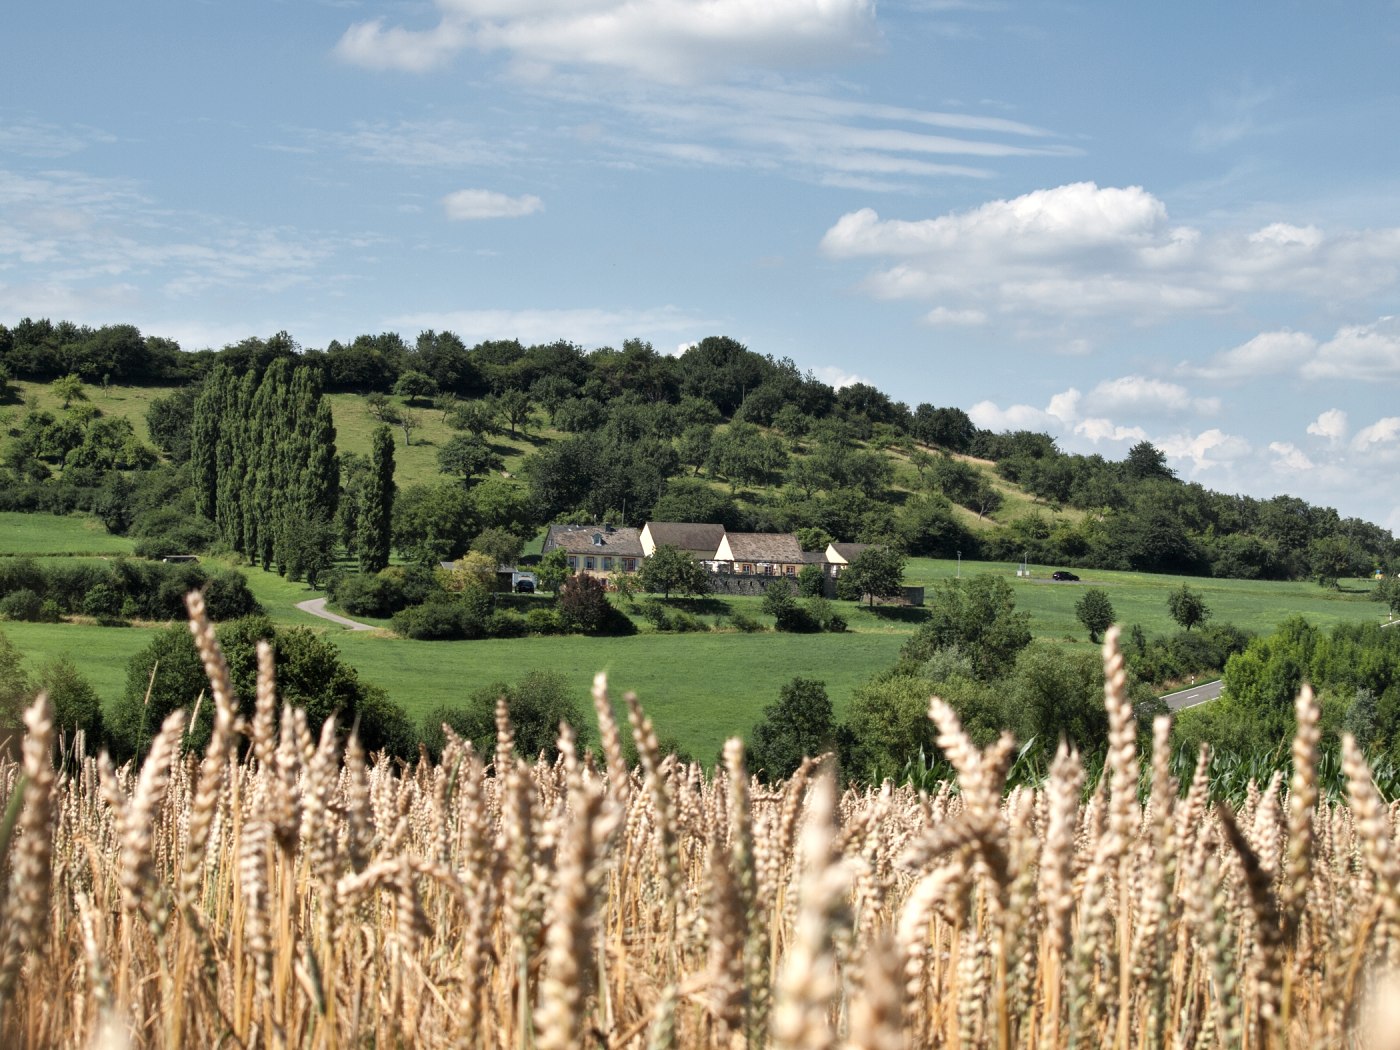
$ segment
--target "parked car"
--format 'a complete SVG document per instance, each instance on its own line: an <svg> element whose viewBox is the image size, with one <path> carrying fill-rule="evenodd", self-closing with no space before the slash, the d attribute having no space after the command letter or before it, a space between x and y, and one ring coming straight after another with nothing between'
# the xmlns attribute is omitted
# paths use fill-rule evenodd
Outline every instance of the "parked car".
<svg viewBox="0 0 1400 1050"><path fill-rule="evenodd" d="M1053 572L1051 576L1052 580L1064 582L1078 582L1080 578L1075 574L1071 572L1062 570Z"/></svg>
<svg viewBox="0 0 1400 1050"><path fill-rule="evenodd" d="M535 593L535 584L533 580L527 579L521 579L516 582L515 589L516 593L529 594Z"/></svg>

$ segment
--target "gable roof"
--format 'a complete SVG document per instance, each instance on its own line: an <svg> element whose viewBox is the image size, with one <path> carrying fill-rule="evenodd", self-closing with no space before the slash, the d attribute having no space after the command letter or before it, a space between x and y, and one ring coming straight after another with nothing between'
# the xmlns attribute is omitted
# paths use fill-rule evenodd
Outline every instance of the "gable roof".
<svg viewBox="0 0 1400 1050"><path fill-rule="evenodd" d="M655 545L669 545L706 559L712 559L727 531L722 524L666 522L647 522L644 528Z"/></svg>
<svg viewBox="0 0 1400 1050"><path fill-rule="evenodd" d="M794 534L776 533L726 533L726 538L732 559L737 562L771 562L775 563L804 564L804 556L799 542Z"/></svg>
<svg viewBox="0 0 1400 1050"><path fill-rule="evenodd" d="M859 555L874 545L863 543L842 543L832 542L828 547L828 551L847 563L854 561ZM832 558L833 563L838 559Z"/></svg>
<svg viewBox="0 0 1400 1050"><path fill-rule="evenodd" d="M631 527L614 527L602 525L588 525L571 524L550 526L541 551L546 552L557 547L576 555L594 555L641 558L643 554L639 530Z"/></svg>

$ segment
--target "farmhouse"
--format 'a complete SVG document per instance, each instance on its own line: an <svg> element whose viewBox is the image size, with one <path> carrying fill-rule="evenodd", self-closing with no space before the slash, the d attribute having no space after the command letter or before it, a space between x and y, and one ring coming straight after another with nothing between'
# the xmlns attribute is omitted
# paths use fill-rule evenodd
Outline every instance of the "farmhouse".
<svg viewBox="0 0 1400 1050"><path fill-rule="evenodd" d="M806 562L796 535L785 533L726 533L714 557L715 567L720 571L733 573L737 575L796 576Z"/></svg>
<svg viewBox="0 0 1400 1050"><path fill-rule="evenodd" d="M639 530L631 527L569 524L551 526L542 545L542 554L558 548L566 552L570 573L580 573L606 579L615 574L636 572L644 555Z"/></svg>
<svg viewBox="0 0 1400 1050"><path fill-rule="evenodd" d="M713 562L726 532L723 524L662 522L647 522L641 532L640 539L645 557L650 557L658 546L669 545L689 554L702 563Z"/></svg>
<svg viewBox="0 0 1400 1050"><path fill-rule="evenodd" d="M824 559L829 575L834 578L861 554L874 545L861 543L845 543L833 542L828 544L825 552Z"/></svg>

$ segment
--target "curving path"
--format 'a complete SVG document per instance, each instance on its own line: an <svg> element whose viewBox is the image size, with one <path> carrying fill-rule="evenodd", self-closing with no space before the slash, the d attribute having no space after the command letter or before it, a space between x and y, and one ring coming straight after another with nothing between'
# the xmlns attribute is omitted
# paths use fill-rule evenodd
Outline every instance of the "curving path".
<svg viewBox="0 0 1400 1050"><path fill-rule="evenodd" d="M296 608L302 611L335 623L353 631L366 631L377 630L375 626L358 622L328 611L325 609L327 599L323 597L297 603Z"/></svg>

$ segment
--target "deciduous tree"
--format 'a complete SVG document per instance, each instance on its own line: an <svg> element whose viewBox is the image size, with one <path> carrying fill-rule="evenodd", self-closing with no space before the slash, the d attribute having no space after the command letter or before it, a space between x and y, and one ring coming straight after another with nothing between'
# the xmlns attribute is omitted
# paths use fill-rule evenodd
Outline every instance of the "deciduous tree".
<svg viewBox="0 0 1400 1050"><path fill-rule="evenodd" d="M1170 593L1167 604L1171 617L1184 629L1188 631L1207 620L1211 613L1199 592L1193 590L1184 582L1180 587Z"/></svg>
<svg viewBox="0 0 1400 1050"><path fill-rule="evenodd" d="M653 554L642 562L640 575L643 587L650 593L661 593L668 599L672 590L691 595L697 595L710 592L711 584L708 571L688 553L668 544L662 544L655 548Z"/></svg>
<svg viewBox="0 0 1400 1050"><path fill-rule="evenodd" d="M1084 592L1075 607L1076 616L1089 633L1091 642L1098 643L1102 635L1115 620L1115 613L1108 596L1106 592L1099 588L1090 588Z"/></svg>
<svg viewBox="0 0 1400 1050"><path fill-rule="evenodd" d="M902 592L905 563L904 555L891 547L873 546L860 553L842 573L847 579L847 584L866 596L872 609L876 598L891 598L899 596Z"/></svg>
<svg viewBox="0 0 1400 1050"><path fill-rule="evenodd" d="M823 681L796 676L781 687L777 702L765 707L763 720L754 728L751 738L749 767L764 780L770 782L788 778L798 769L804 757L815 757L834 748L836 733L832 706Z"/></svg>

